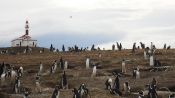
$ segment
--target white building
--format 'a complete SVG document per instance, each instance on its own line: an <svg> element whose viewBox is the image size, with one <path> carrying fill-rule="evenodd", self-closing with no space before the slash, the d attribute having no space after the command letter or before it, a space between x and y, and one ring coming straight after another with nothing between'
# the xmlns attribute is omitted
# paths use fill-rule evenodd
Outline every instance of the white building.
<svg viewBox="0 0 175 98"><path fill-rule="evenodd" d="M37 40L32 39L29 35L29 27L28 23L29 25L28 21L26 21L25 30L25 35L22 36L11 41L11 46L14 47L26 47L27 46L32 47L36 47L37 45Z"/></svg>

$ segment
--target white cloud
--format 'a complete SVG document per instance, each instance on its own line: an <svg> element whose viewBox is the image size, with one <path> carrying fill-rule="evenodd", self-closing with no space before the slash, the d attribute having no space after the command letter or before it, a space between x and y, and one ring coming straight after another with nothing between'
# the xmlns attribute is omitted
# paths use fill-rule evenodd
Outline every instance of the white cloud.
<svg viewBox="0 0 175 98"><path fill-rule="evenodd" d="M1 0L0 7L0 13L1 11L0 20L0 27L1 25L0 34L0 46L8 42L12 39L17 37L23 34L24 30L24 24L26 19L28 19L30 23L30 30L31 34L34 38L38 38L39 36L44 35L50 33L50 35L57 33L77 34L82 34L86 35L91 34L91 35L96 34L111 35L115 36L123 34L124 36L121 41L137 41L141 40L144 41L159 40L161 41L170 40L166 42L172 42L175 28L174 27L175 23L174 18L175 14L172 13L175 11L175 0L32 0L28 1L24 0ZM115 41L111 42L103 42L109 44L115 42ZM106 37L107 40L111 38ZM69 17L72 16L72 18Z"/></svg>

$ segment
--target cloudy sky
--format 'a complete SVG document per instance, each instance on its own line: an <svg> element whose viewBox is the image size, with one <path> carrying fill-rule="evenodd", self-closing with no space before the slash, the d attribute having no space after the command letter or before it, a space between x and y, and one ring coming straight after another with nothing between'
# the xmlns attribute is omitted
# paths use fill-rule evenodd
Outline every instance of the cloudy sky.
<svg viewBox="0 0 175 98"><path fill-rule="evenodd" d="M94 44L98 46L111 48L111 45L116 42L122 42L124 45L124 47L131 47L134 42L139 42L141 41L149 44L151 41L163 48L162 44L166 43L175 47L175 0L0 0L0 46L2 47L6 46L10 46L10 41L24 34L25 28L24 30L25 21L29 19L30 29L30 34L33 38L38 40L39 46L49 47L51 43L56 47L59 48L64 44L67 46L72 46L76 44L85 47Z"/></svg>

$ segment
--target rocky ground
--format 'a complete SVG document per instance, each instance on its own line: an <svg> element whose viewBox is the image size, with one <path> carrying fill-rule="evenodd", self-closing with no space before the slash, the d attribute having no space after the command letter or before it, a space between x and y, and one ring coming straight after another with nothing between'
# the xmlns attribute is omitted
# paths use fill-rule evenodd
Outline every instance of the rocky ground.
<svg viewBox="0 0 175 98"><path fill-rule="evenodd" d="M143 50L139 50L135 53L131 53L131 50L115 51L89 51L76 53L72 52L61 53L63 52L56 53L52 53L48 52L44 53L32 53L28 54L20 53L14 55L6 54L0 54L0 62L5 62L11 64L15 66L23 66L24 70L24 74L21 79L21 83L22 87L29 88L31 91L30 98L51 98L51 95L55 86L55 85L59 83L62 72L60 69L57 69L56 73L50 75L49 72L51 65L54 60L59 60L62 55L64 61L68 61L70 67L66 71L67 76L68 80L69 88L70 89L62 90L61 89L60 98L72 98L72 90L74 87L78 88L81 83L85 83L90 91L91 98L137 98L136 95L139 90L145 90L145 85L151 82L153 77L155 77L158 83L158 88L160 91L162 87L167 87L170 91L162 92L158 92L160 98L167 98L169 93L175 91L175 73L174 69L175 57L175 49L169 50L156 50L155 57L160 60L161 63L165 66L172 66L172 68L168 70L164 71L160 71L152 72L149 71L149 60L144 60L143 54ZM121 62L123 58L130 60L126 63L127 69L127 73L120 78L121 84L121 91L124 81L128 81L131 87L132 94L128 95L124 95L121 97L114 95L110 95L109 91L105 90L105 82L108 77L116 78L112 74L113 71L121 71ZM12 84L13 82L7 79L4 85L0 87L0 98L22 98L22 94L15 94L12 91ZM43 64L44 68L41 78L42 94L38 93L35 89L35 76L39 69L39 64L40 60ZM91 62L100 62L100 66L97 70L97 77L91 78L92 68L88 69L85 68L85 62L87 57L90 57ZM141 78L136 80L137 79L132 78L132 69L138 66L141 68ZM99 59L99 53L103 56Z"/></svg>

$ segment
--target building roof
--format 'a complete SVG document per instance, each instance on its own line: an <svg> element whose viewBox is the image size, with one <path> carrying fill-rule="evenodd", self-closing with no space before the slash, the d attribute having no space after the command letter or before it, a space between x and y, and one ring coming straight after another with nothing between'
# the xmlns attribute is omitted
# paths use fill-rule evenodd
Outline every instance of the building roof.
<svg viewBox="0 0 175 98"><path fill-rule="evenodd" d="M18 38L25 39L31 39L31 37L30 36L25 34L26 35L24 35Z"/></svg>
<svg viewBox="0 0 175 98"><path fill-rule="evenodd" d="M11 41L12 42L16 40L27 40L36 41L38 40L33 40L30 36L25 34L25 35L22 36Z"/></svg>

